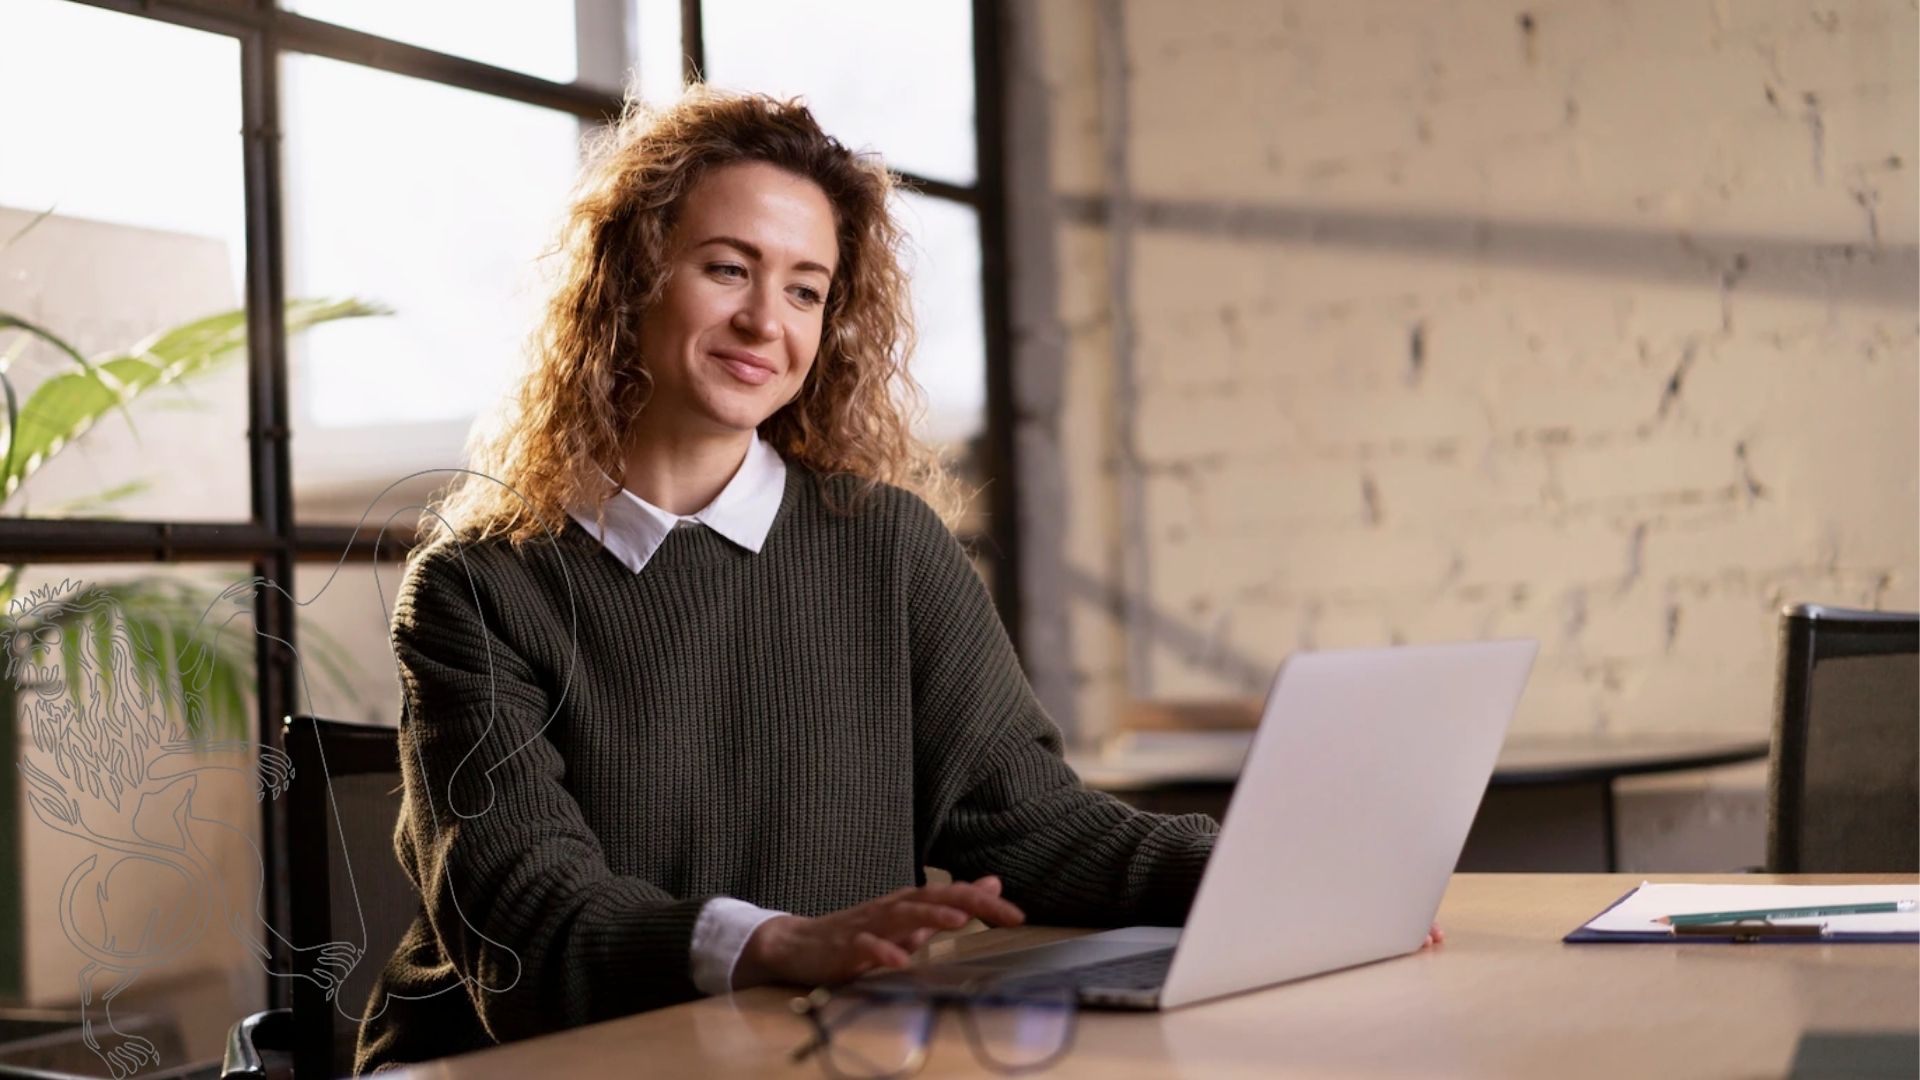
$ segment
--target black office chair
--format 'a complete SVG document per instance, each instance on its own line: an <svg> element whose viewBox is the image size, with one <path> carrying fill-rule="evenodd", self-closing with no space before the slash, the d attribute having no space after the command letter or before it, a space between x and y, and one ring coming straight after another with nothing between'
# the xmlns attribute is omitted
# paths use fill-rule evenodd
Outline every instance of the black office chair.
<svg viewBox="0 0 1920 1080"><path fill-rule="evenodd" d="M1784 608L1781 618L1781 654L1770 774L1768 870L1777 873L1912 873L1920 869L1920 615L1851 610L1805 604Z"/></svg>
<svg viewBox="0 0 1920 1080"><path fill-rule="evenodd" d="M365 949L333 1001L310 979L293 979L293 1009L256 1013L230 1031L223 1079L262 1080L291 1074L306 1080L350 1075L360 1016L366 1008L373 982L418 912L418 897L394 856L392 843L401 797L396 729L300 716L286 721L283 743L296 772L288 797L292 937L302 947L343 939Z"/></svg>

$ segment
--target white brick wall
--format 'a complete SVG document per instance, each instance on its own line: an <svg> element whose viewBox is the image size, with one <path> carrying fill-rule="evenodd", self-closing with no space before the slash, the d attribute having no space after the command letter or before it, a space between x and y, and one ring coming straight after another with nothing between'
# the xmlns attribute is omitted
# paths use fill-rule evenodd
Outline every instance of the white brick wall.
<svg viewBox="0 0 1920 1080"><path fill-rule="evenodd" d="M1086 736L1100 733L1125 694L1258 693L1257 673L1294 648L1534 633L1546 648L1519 722L1520 730L1766 731L1777 605L1798 600L1915 608L1920 496L1916 494L1916 4L1899 0L1839 4L1742 0L1586 0L1533 4L1220 0L1124 2L1124 126L1100 77L1099 30L1110 9L1094 0L1049 0L1032 16L1032 49L1048 91L1066 382L1058 416L1068 497L1065 514L1068 650L1033 662L1070 667L1075 700L1054 703ZM1103 225L1108 130L1119 128L1138 230L1117 239ZM1110 244L1126 243L1133 387L1115 375ZM1143 581L1128 581L1123 546L1145 550ZM1128 620L1121 589L1138 584L1148 601ZM1144 512L1131 530L1121 509L1132 483Z"/></svg>

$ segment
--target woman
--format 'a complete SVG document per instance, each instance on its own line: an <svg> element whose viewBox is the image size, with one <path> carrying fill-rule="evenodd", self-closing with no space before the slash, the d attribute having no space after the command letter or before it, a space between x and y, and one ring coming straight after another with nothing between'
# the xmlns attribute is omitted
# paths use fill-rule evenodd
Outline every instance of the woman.
<svg viewBox="0 0 1920 1080"><path fill-rule="evenodd" d="M908 294L886 171L825 136L802 105L696 90L664 115L628 117L590 168L564 237L566 268L513 415L478 456L477 472L443 501L437 533L412 561L393 622L406 702L401 737L406 798L395 846L422 897L422 911L380 978L360 1039L358 1068L423 1060L766 981L817 985L904 963L935 932L967 923L1174 923L1184 919L1217 828L1208 817L1147 815L1082 787L1061 759L1059 735L1033 696L980 581L935 508L952 508L952 486L908 428ZM921 885L926 864L950 870L954 884Z"/></svg>

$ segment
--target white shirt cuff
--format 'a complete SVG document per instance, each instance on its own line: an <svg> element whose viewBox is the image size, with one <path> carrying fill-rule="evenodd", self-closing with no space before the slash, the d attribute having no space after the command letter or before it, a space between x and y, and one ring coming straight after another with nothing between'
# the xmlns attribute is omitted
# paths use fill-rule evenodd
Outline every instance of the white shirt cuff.
<svg viewBox="0 0 1920 1080"><path fill-rule="evenodd" d="M731 991L734 970L749 938L764 921L787 913L761 908L747 902L727 897L717 897L704 905L694 927L691 945L691 977L696 988L708 995L725 993Z"/></svg>

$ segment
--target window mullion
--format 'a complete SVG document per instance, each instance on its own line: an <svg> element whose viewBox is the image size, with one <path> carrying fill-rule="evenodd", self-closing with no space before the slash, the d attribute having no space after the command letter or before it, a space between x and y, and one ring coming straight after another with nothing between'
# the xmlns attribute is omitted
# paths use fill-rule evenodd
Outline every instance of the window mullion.
<svg viewBox="0 0 1920 1080"><path fill-rule="evenodd" d="M282 175L280 158L279 39L275 18L269 16L260 28L241 35L246 227L246 289L249 337L248 360L249 451L254 523L263 527L273 542L253 560L255 575L289 590L293 584L293 520L287 383ZM264 748L281 745L281 719L295 712L297 682L291 670L296 647L293 605L272 587L256 587L257 740ZM271 970L290 971L286 934L291 930L284 801L269 798L261 802L261 853L265 870L263 904L268 925L279 931L263 943L272 951ZM291 1007L289 980L267 977L267 994L270 1007Z"/></svg>
<svg viewBox="0 0 1920 1080"><path fill-rule="evenodd" d="M1008 247L1005 201L1004 128L1000 56L1002 13L1000 0L973 0L973 22L977 179L971 203L978 210L981 251L983 341L985 348L985 472L995 573L993 579L994 598L1010 638L1018 651L1025 630L1020 587L1021 560L1017 467L1014 432L1015 405L1009 346L1011 336Z"/></svg>

